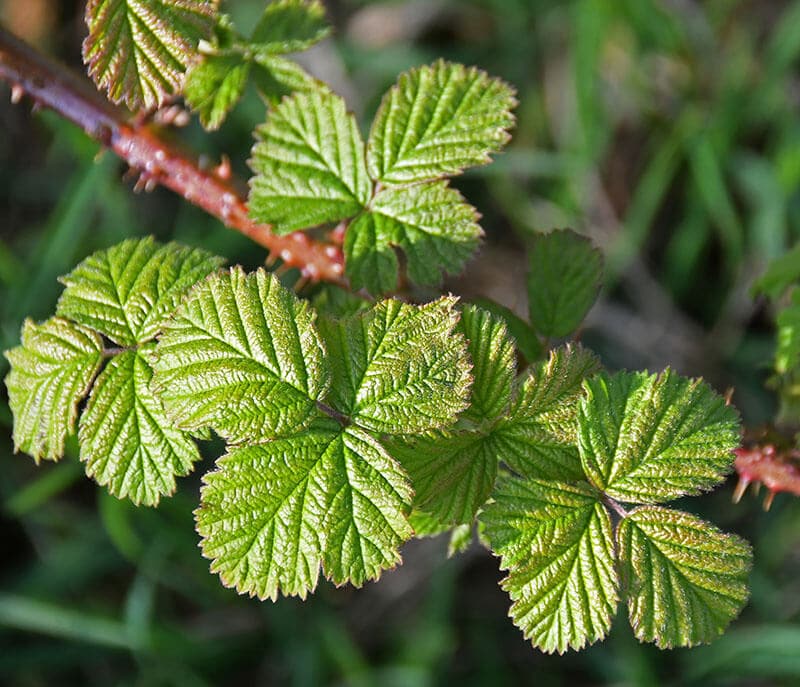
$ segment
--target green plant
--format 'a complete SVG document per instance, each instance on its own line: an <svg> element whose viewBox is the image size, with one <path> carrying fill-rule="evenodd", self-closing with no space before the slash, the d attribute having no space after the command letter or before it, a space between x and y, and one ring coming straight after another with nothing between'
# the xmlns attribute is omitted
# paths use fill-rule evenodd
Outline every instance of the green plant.
<svg viewBox="0 0 800 687"><path fill-rule="evenodd" d="M335 583L360 585L400 562L400 546L412 536L452 530L454 551L468 543L475 523L481 540L502 559L514 620L538 648L562 652L605 637L620 598L627 601L636 636L664 647L694 645L715 638L745 604L749 546L691 515L661 507L664 502L710 489L724 480L740 437L736 411L702 382L673 374L603 373L596 358L574 342L549 351L550 341L573 334L598 295L603 261L588 241L567 230L536 236L529 247L530 324L448 297L417 306L392 297L372 304L367 295L394 292L400 283L402 249L406 279L427 286L462 268L481 238L476 213L446 179L485 162L507 142L514 101L510 87L476 69L442 61L404 73L384 97L366 144L344 101L277 54L305 47L324 35L319 4L289 0L272 3L249 39L241 39L212 2L107 1L88 4L90 73L113 99L148 108L183 90L207 127L217 127L252 75L266 101L296 90L272 106L253 151L249 217L240 217L239 199L217 178L200 172L144 132L126 129L107 115L108 145L141 168L145 178L172 186L272 249L309 279L343 283L338 242L342 244L347 285L358 295L328 290L316 301L321 314L266 271L220 270L222 260L203 251L133 239L92 255L67 276L55 316L41 324L25 322L21 345L6 353L12 367L6 381L15 422L14 445L39 459L58 460L79 414L78 438L87 473L116 496L155 506L200 457L196 444L215 433L227 442L227 452L205 478L196 518L204 552L225 584L260 598L314 591L320 572ZM116 133L153 154L131 158ZM107 18L112 15L147 30L125 32ZM51 106L42 87L32 82L26 90Z"/></svg>

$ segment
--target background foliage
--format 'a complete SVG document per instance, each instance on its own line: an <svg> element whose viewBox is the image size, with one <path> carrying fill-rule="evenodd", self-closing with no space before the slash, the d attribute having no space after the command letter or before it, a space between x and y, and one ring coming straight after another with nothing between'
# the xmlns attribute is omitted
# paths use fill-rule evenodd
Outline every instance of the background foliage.
<svg viewBox="0 0 800 687"><path fill-rule="evenodd" d="M372 120L381 95L403 69L441 57L479 66L517 86L520 103L514 141L498 161L452 182L481 211L487 238L481 253L448 288L465 296L487 295L525 314L525 266L520 248L531 232L571 225L589 234L607 255L606 287L582 337L611 367L673 367L683 375L703 375L717 388L736 387L735 401L751 427L773 416L776 402L763 388L774 346L769 309L747 292L766 263L800 238L800 119L799 114L800 2L719 0L696 3L673 0L415 0L381 2L326 1L335 36L305 57L310 70L345 95L364 127ZM323 588L311 599L259 604L222 589L200 556L191 520L205 463L155 512L118 501L84 479L74 445L67 461L37 471L30 459L12 455L10 412L2 405L0 502L4 565L0 569L0 682L9 684L188 685L254 683L298 685L575 684L796 684L800 676L800 503L784 495L764 514L754 496L730 506L732 482L711 495L675 504L752 540L756 551L750 604L725 637L704 649L661 652L636 642L622 613L606 643L562 658L535 653L508 621L497 562L478 547L445 562L446 540L424 540L405 547L403 566L363 590ZM14 346L25 314L40 320L51 312L60 289L55 279L96 249L145 232L199 246L253 269L264 258L261 250L166 191L134 197L116 159L103 155L79 132L46 113L34 116L3 101L0 116L0 345ZM0 11L8 27L81 69L82 2L3 0ZM263 120L263 105L249 91L221 131L207 137L196 122L179 134L213 161L226 152L243 175L254 123ZM238 26L252 26L262 0L231 0Z"/></svg>

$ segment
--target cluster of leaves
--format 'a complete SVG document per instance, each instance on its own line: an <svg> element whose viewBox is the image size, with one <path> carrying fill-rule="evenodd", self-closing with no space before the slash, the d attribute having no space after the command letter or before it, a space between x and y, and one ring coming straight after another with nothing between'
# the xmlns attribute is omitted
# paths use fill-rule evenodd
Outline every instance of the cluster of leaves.
<svg viewBox="0 0 800 687"><path fill-rule="evenodd" d="M85 472L118 497L154 506L199 459L198 441L216 434L226 442L226 452L204 478L196 521L204 554L225 585L262 599L313 592L321 574L336 584L362 585L400 562L400 548L409 538L453 529L452 550L468 545L475 525L483 543L501 558L513 619L535 646L549 652L578 648L606 636L620 599L626 600L636 636L663 647L695 645L718 635L744 605L751 554L746 543L689 514L663 507L665 501L711 489L729 472L740 432L736 411L702 382L673 374L603 373L595 357L574 343L543 352L577 329L596 298L602 277L602 259L588 240L566 230L535 236L529 247L529 324L495 304L460 306L453 296L418 306L390 299L373 303L328 292L315 310L266 271L220 270L224 260L199 250L133 239L90 256L65 278L55 316L41 324L25 321L21 345L6 353L12 367L6 379L14 421L14 446L40 460L59 460L76 425ZM281 233L337 224L344 228L345 269L352 288L381 294L398 288L401 249L410 281L430 285L463 267L482 237L477 213L448 182L470 166L485 164L508 141L515 101L511 87L477 69L441 61L403 73L384 97L365 142L345 102L282 55L307 48L327 33L322 6L315 0L275 0L247 38L240 36L213 0L94 0L88 3L85 57L98 84L133 108L156 106L181 91L207 128L217 128L240 98L250 77L272 108L253 148L250 215ZM784 292L800 275L785 267L764 286ZM781 350L787 366L796 364L800 346L793 339Z"/></svg>
<svg viewBox="0 0 800 687"><path fill-rule="evenodd" d="M324 85L311 77L295 62L281 55L305 50L326 36L329 31L322 5L318 1L307 2L300 0L276 0L268 5L248 39L238 35L228 15L220 15L211 43L202 47L201 54L189 71L184 89L184 97L191 108L198 113L201 122L206 129L217 129L241 98L251 78L260 96L267 102L275 103L291 93L325 89Z"/></svg>
<svg viewBox="0 0 800 687"><path fill-rule="evenodd" d="M375 295L396 289L399 267L396 249L404 251L409 279L418 284L436 284L444 272L458 272L474 251L482 234L476 210L449 186L446 178L460 173L467 167L484 164L508 141L515 99L511 87L477 69L441 61L408 72L387 92L373 122L366 146L355 121L342 98L324 89L292 95L271 110L266 124L258 128L251 164L255 177L251 180L250 213L254 219L272 224L275 233L283 233L341 222L347 224L344 243L346 273L354 290L364 287Z"/></svg>
<svg viewBox="0 0 800 687"><path fill-rule="evenodd" d="M772 300L778 307L776 320L777 326L777 343L774 360L774 375L771 381L778 392L781 403L779 422L796 425L800 422L800 244L772 262L764 274L754 283L753 290L754 295L763 295Z"/></svg>
<svg viewBox="0 0 800 687"><path fill-rule="evenodd" d="M400 562L400 546L416 532L461 526L462 540L479 515L485 541L502 559L515 622L541 649L562 651L605 636L620 593L628 596L632 622L640 638L667 646L696 644L716 636L743 605L750 551L744 543L686 514L653 505L714 486L729 468L739 429L735 411L703 384L670 374L597 374L597 359L576 345L564 346L517 376L515 346L502 319L474 305L460 309L452 296L419 307L389 299L340 317L318 313L266 271L220 270L221 260L204 252L145 239L128 241L89 257L67 276L55 317L41 324L24 323L22 344L7 353L12 368L7 378L16 447L39 459L59 460L83 399L78 436L86 473L117 496L150 506L175 489L175 477L189 472L199 453L193 438L207 438L212 430L229 444L216 469L205 475L196 517L203 551L225 584L260 598L308 594L317 584L320 572L337 584L360 585ZM541 305L557 325L576 313L572 299L543 299ZM624 515L613 537L608 505ZM644 505L626 514L614 499Z"/></svg>
<svg viewBox="0 0 800 687"><path fill-rule="evenodd" d="M158 108L171 96L182 95L207 129L217 129L239 100L251 78L265 101L276 101L292 92L324 88L297 64L281 55L305 50L329 33L323 6L316 0L276 0L270 2L247 39L238 34L229 16L218 11L218 0L89 0L86 7L86 21L89 31L83 47L84 61L98 86L105 89L113 102L123 102L132 110Z"/></svg>

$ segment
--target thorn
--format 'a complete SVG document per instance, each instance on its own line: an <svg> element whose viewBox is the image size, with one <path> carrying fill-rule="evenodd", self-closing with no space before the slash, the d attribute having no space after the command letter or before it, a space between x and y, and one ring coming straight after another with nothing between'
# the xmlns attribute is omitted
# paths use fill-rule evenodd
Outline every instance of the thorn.
<svg viewBox="0 0 800 687"><path fill-rule="evenodd" d="M264 261L265 265L268 269L272 269L277 262L279 256L273 252L268 254Z"/></svg>
<svg viewBox="0 0 800 687"><path fill-rule="evenodd" d="M773 502L775 496L775 492L769 489L763 503L763 507L765 511L769 511Z"/></svg>
<svg viewBox="0 0 800 687"><path fill-rule="evenodd" d="M305 276L301 276L301 278L295 283L293 288L295 292L300 293L309 283L309 278Z"/></svg>
<svg viewBox="0 0 800 687"><path fill-rule="evenodd" d="M22 84L14 83L11 89L11 103L15 105L19 103L24 95L24 88L20 85Z"/></svg>
<svg viewBox="0 0 800 687"><path fill-rule="evenodd" d="M151 193L157 186L157 182L155 178L149 176L145 182L144 188L145 192Z"/></svg>
<svg viewBox="0 0 800 687"><path fill-rule="evenodd" d="M755 495L759 495L761 487L761 483L759 482L755 482L753 491Z"/></svg>
<svg viewBox="0 0 800 687"><path fill-rule="evenodd" d="M733 495L732 499L733 503L739 503L742 497L746 491L750 483L748 479L741 477L738 482Z"/></svg>
<svg viewBox="0 0 800 687"><path fill-rule="evenodd" d="M734 387L728 387L724 394L725 405L730 406L732 402L732 398L734 394Z"/></svg>
<svg viewBox="0 0 800 687"><path fill-rule="evenodd" d="M230 180L232 173L230 160L227 155L223 154L221 157L221 163L215 167L214 172L216 176L222 180L226 181Z"/></svg>
<svg viewBox="0 0 800 687"><path fill-rule="evenodd" d="M31 109L32 113L35 114L39 112L42 108L42 107L39 101L34 101L34 102Z"/></svg>

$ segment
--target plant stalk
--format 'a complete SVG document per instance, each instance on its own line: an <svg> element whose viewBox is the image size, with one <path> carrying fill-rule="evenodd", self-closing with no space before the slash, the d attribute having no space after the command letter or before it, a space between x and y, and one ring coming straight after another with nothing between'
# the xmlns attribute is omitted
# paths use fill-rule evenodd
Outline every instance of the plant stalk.
<svg viewBox="0 0 800 687"><path fill-rule="evenodd" d="M301 232L280 236L273 233L269 225L258 223L249 218L242 184L223 171L202 169L196 158L166 140L145 124L128 121L127 116L99 94L88 80L79 77L64 66L45 56L0 26L0 78L11 85L12 102L18 102L24 94L33 99L37 106L48 108L78 126L89 136L116 154L140 175L138 185L148 189L158 184L170 189L223 222L226 226L243 234L281 259L288 266L298 268L307 280L344 284L342 251L339 246L318 241Z"/></svg>

